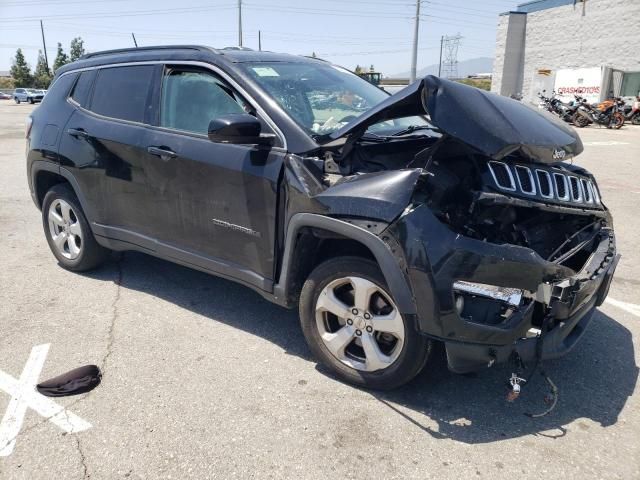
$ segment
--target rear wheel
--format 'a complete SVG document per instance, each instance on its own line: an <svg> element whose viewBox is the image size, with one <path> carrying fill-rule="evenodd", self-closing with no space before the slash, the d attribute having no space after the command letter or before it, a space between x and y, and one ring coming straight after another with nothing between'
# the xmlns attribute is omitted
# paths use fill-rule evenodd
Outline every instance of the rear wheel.
<svg viewBox="0 0 640 480"><path fill-rule="evenodd" d="M634 125L640 125L640 112L638 113L636 113L631 119L631 123Z"/></svg>
<svg viewBox="0 0 640 480"><path fill-rule="evenodd" d="M300 296L300 316L302 328L308 344L316 358L332 370L340 379L357 385L378 389L391 389L408 382L421 371L427 360L431 347L431 341L417 332L415 326L402 315L389 293L383 276L374 262L359 257L338 257L327 261L316 267L305 283Z"/></svg>
<svg viewBox="0 0 640 480"><path fill-rule="evenodd" d="M107 256L109 251L97 243L75 194L67 184L58 184L51 188L45 196L42 209L43 223L46 238L52 252L63 268L73 271L84 271L92 269L103 263Z"/></svg>

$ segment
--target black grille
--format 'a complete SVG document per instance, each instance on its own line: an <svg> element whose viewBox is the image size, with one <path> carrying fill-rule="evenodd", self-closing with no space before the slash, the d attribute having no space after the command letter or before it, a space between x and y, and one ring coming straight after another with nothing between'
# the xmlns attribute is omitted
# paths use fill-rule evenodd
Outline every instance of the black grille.
<svg viewBox="0 0 640 480"><path fill-rule="evenodd" d="M573 201L580 201L582 198L582 196L579 179L575 177L569 177L569 182L571 190L571 197Z"/></svg>
<svg viewBox="0 0 640 480"><path fill-rule="evenodd" d="M564 200L568 200L568 195L566 183L566 177L560 174L554 174L554 178L556 189L557 194L560 199Z"/></svg>
<svg viewBox="0 0 640 480"><path fill-rule="evenodd" d="M581 180L582 187L584 194L584 198L586 202L591 203L593 202L593 197L589 184L585 179Z"/></svg>
<svg viewBox="0 0 640 480"><path fill-rule="evenodd" d="M532 180L531 172L528 168L520 166L516 166L516 173L522 192L530 194L535 194L536 190Z"/></svg>
<svg viewBox="0 0 640 480"><path fill-rule="evenodd" d="M536 173L537 178L540 192L541 195L545 197L552 197L553 192L550 175L546 172L539 169Z"/></svg>
<svg viewBox="0 0 640 480"><path fill-rule="evenodd" d="M494 175L498 187L509 190L514 190L515 188L512 177L508 168L505 164L497 162L491 162L490 167Z"/></svg>

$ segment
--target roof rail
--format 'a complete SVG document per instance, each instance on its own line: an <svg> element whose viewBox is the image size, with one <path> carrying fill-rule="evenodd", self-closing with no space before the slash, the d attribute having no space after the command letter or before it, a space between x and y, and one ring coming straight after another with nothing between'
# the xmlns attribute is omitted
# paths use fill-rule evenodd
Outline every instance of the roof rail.
<svg viewBox="0 0 640 480"><path fill-rule="evenodd" d="M160 46L156 46L134 47L118 49L100 51L86 54L80 57L81 60L102 56L123 53L162 50L171 50L180 49L184 50L207 51L215 53L222 54L222 52L211 47L196 45L164 45Z"/></svg>

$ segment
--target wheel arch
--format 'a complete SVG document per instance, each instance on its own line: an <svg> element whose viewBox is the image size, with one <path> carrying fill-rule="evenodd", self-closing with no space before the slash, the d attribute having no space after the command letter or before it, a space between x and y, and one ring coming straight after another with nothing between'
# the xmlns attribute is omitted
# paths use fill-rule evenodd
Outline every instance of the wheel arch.
<svg viewBox="0 0 640 480"><path fill-rule="evenodd" d="M91 227L93 217L92 210L82 192L78 183L71 172L55 163L44 161L34 161L31 168L31 174L33 189L33 199L39 209L42 209L42 204L45 196L51 187L57 184L64 183L69 184L76 196Z"/></svg>
<svg viewBox="0 0 640 480"><path fill-rule="evenodd" d="M411 287L407 278L390 249L379 237L364 229L339 219L308 213L299 213L292 217L287 227L285 245L278 283L274 287L274 295L276 302L285 305L291 305L299 288L317 262L311 262L313 243L305 243L302 236L306 230L327 232L335 235L334 241L340 244L340 249L331 249L326 259L340 254L355 255L373 259L378 265L396 304L403 314L416 314L416 306Z"/></svg>

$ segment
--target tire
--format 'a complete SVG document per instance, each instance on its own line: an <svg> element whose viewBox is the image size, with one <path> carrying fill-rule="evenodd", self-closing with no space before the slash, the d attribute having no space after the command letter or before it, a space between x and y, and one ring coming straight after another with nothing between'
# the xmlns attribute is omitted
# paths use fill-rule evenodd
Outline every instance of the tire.
<svg viewBox="0 0 640 480"><path fill-rule="evenodd" d="M28 104L29 103L33 105L34 104L34 100L33 98L29 98L28 100Z"/></svg>
<svg viewBox="0 0 640 480"><path fill-rule="evenodd" d="M62 267L68 270L78 272L91 270L103 263L109 254L109 250L104 248L96 242L85 215L75 194L68 184L56 184L45 195L42 208L43 227L47 241L52 252Z"/></svg>
<svg viewBox="0 0 640 480"><path fill-rule="evenodd" d="M620 129L624 124L625 120L624 116L621 113L618 112L614 113L612 117L611 126L616 129Z"/></svg>
<svg viewBox="0 0 640 480"><path fill-rule="evenodd" d="M579 113L575 113L573 116L572 121L575 127L582 128L588 126L589 122L589 120L584 116Z"/></svg>
<svg viewBox="0 0 640 480"><path fill-rule="evenodd" d="M18 97L14 97L14 100L16 104L20 104L20 99L19 101Z"/></svg>
<svg viewBox="0 0 640 480"><path fill-rule="evenodd" d="M410 381L422 370L428 359L433 341L419 334L414 323L400 314L388 291L384 278L377 265L370 260L358 257L338 257L325 261L313 270L304 284L300 296L299 307L301 326L308 345L314 356L341 380L355 385L373 389L386 390L393 389ZM366 292L359 302L354 299L356 291ZM333 313L329 309L341 313L341 317ZM360 310L356 309L355 304L359 304Z"/></svg>
<svg viewBox="0 0 640 480"><path fill-rule="evenodd" d="M631 119L631 123L634 125L640 125L640 113L636 113Z"/></svg>

